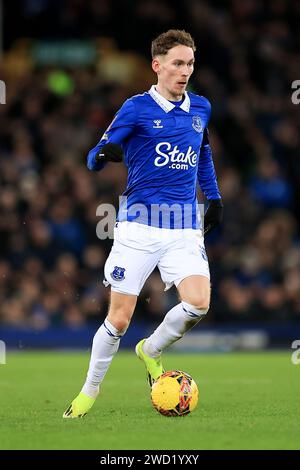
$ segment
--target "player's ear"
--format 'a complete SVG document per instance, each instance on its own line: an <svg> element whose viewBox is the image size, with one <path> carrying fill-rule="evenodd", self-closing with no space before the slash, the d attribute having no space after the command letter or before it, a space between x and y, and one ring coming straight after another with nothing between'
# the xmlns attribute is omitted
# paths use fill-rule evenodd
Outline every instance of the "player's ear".
<svg viewBox="0 0 300 470"><path fill-rule="evenodd" d="M158 58L159 57L154 57L152 61L152 68L155 73L159 74L160 72L160 62Z"/></svg>

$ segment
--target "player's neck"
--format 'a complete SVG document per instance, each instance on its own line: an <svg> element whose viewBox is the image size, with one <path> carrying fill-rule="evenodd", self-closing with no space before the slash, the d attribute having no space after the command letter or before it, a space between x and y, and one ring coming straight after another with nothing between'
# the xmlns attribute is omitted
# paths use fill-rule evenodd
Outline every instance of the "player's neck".
<svg viewBox="0 0 300 470"><path fill-rule="evenodd" d="M169 92L168 90L161 86L161 84L157 84L156 86L155 84L155 88L158 93L166 99L170 101L180 101L182 100L184 95L183 94L177 95L175 95Z"/></svg>

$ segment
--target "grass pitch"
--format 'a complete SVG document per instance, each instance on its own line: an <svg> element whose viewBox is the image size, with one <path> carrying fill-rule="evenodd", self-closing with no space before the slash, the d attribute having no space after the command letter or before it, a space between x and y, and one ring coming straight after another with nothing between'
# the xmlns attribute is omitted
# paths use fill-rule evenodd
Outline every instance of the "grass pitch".
<svg viewBox="0 0 300 470"><path fill-rule="evenodd" d="M7 353L7 365L0 365L0 449L144 449L193 450L210 449L299 449L300 395L300 366L292 365L289 353L244 353L207 355L199 354L164 354L165 369L181 369L191 374L198 384L200 395L198 407L192 414L182 418L167 418L156 412L152 407L143 365L132 352L121 352L116 355L103 384L101 394L93 408L85 418L80 420L62 420L62 413L80 389L84 380L90 353L40 352Z"/></svg>

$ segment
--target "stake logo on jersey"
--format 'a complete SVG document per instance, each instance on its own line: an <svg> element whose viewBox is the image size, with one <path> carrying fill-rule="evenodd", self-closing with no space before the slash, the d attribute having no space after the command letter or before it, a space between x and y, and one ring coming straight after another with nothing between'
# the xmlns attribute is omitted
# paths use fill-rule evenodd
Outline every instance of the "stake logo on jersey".
<svg viewBox="0 0 300 470"><path fill-rule="evenodd" d="M111 277L115 280L117 281L121 281L125 279L125 274L124 274L126 269L121 267L115 266L112 273L111 272Z"/></svg>
<svg viewBox="0 0 300 470"><path fill-rule="evenodd" d="M168 142L161 142L156 145L155 151L159 155L154 161L155 166L160 167L168 165L168 168L174 169L178 169L187 170L191 167L195 167L197 164L197 154L190 145L186 152L181 152L177 145L172 148L172 144Z"/></svg>

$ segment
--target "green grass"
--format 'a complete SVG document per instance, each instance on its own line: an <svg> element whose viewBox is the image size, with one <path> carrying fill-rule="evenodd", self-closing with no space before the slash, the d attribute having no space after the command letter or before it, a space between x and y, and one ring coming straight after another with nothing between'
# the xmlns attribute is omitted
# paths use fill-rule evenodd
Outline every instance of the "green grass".
<svg viewBox="0 0 300 470"><path fill-rule="evenodd" d="M83 420L62 420L62 413L81 387L84 380L89 353L40 352L8 353L6 365L0 365L0 449L7 449L156 449L299 449L300 395L300 366L292 365L289 353L273 353L208 355L198 354L180 355L170 354L163 356L166 369L182 369L190 373L199 384L200 400L197 409L190 415L183 418L167 418L157 413L152 407L143 367L132 352L119 352L114 360L103 384L101 394L90 413Z"/></svg>

